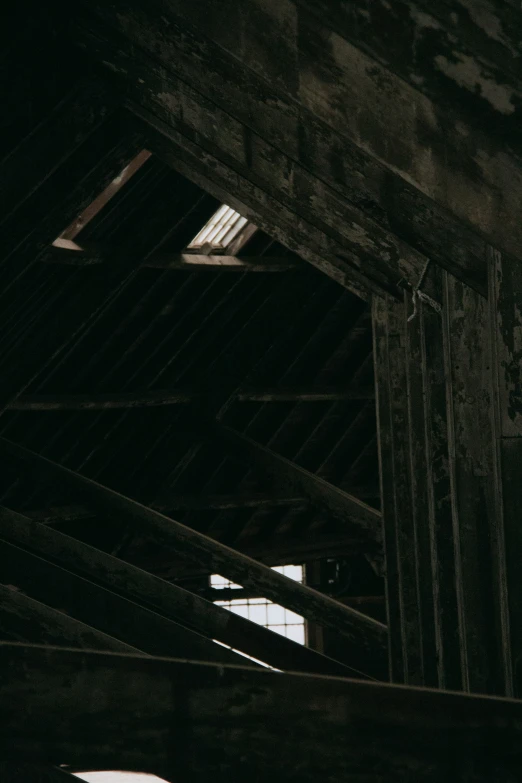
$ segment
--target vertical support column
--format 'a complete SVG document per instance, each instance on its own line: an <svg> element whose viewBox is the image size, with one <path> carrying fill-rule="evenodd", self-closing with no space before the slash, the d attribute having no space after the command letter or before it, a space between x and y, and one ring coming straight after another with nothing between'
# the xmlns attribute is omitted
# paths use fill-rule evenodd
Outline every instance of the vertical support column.
<svg viewBox="0 0 522 783"><path fill-rule="evenodd" d="M418 305L421 335L422 379L425 431L427 498L426 520L430 533L432 586L438 687L459 691L462 687L458 618L455 573L455 556L452 511L452 498L449 465L447 407L442 317L436 310L421 301ZM442 299L442 269L432 266L428 280L433 300L440 303ZM425 579L424 566L419 571L420 580ZM417 522L422 527L422 519Z"/></svg>
<svg viewBox="0 0 522 783"><path fill-rule="evenodd" d="M390 635L390 670L393 681L474 692L522 696L522 266L490 251L490 303L448 273L432 266L425 282L431 297L443 306L440 313L428 303L418 300L414 317L410 300L375 299L373 313L381 482L387 574L387 600Z"/></svg>
<svg viewBox="0 0 522 783"><path fill-rule="evenodd" d="M488 253L490 318L492 344L495 464L495 506L498 515L497 542L500 563L499 574L502 616L501 633L504 671L506 675L508 695L522 697L522 265L491 248Z"/></svg>
<svg viewBox="0 0 522 783"><path fill-rule="evenodd" d="M494 487L494 455L492 422L491 343L488 319L488 301L448 273L444 273L443 321L447 394L449 457L452 496L455 551L455 573L459 619L462 684L463 689L478 693L505 693L506 679L502 661L501 642L502 636L501 609L503 601L500 578Z"/></svg>
<svg viewBox="0 0 522 783"><path fill-rule="evenodd" d="M398 302L391 297L375 297L372 306L381 492L384 530L387 606L389 634L389 664L391 681L398 683L422 684L419 600L417 580L416 546L412 505L412 486L407 395L407 301Z"/></svg>

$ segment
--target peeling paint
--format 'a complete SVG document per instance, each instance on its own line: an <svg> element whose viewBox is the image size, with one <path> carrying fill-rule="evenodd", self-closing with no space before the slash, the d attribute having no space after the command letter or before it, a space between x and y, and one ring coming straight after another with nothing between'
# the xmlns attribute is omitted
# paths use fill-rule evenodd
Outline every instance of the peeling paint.
<svg viewBox="0 0 522 783"><path fill-rule="evenodd" d="M455 81L461 86L474 91L479 91L480 95L488 101L494 109L506 115L511 115L516 111L513 102L513 91L508 85L496 84L484 76L477 62L471 57L454 51L455 62L451 62L445 55L437 55L434 62L444 74Z"/></svg>
<svg viewBox="0 0 522 783"><path fill-rule="evenodd" d="M460 0L461 5L465 7L474 23L490 38L509 48L512 54L518 55L511 45L508 38L504 33L501 21L497 16L489 11L484 5L480 5L474 0Z"/></svg>

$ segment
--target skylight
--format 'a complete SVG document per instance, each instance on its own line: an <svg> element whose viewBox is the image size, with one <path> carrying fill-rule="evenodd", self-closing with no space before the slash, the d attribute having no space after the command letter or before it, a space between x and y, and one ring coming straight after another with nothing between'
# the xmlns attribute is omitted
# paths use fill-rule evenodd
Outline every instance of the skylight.
<svg viewBox="0 0 522 783"><path fill-rule="evenodd" d="M225 589L238 589L238 598L221 601L214 601L214 603L288 638L301 644L305 645L305 620L297 614L264 598L241 598L241 592L242 588L219 575L211 575L210 584L214 590ZM303 566L286 565L272 569L302 584L303 581Z"/></svg>
<svg viewBox="0 0 522 783"><path fill-rule="evenodd" d="M81 250L81 247L74 241L77 236L96 216L146 162L151 156L150 152L146 150L142 150L112 181L91 203L81 214L77 216L67 228L57 237L53 243L54 246L73 250Z"/></svg>
<svg viewBox="0 0 522 783"><path fill-rule="evenodd" d="M99 771L95 772L75 773L77 778L88 783L164 783L163 779L143 773L108 771Z"/></svg>
<svg viewBox="0 0 522 783"><path fill-rule="evenodd" d="M222 252L226 250L233 241L247 225L248 221L237 212L230 207L224 204L217 211L192 241L188 246L187 250L201 250L211 252Z"/></svg>

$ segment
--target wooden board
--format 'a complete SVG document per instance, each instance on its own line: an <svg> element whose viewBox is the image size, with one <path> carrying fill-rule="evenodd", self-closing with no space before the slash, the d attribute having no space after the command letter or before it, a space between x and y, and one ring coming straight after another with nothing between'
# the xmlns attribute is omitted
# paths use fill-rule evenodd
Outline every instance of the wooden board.
<svg viewBox="0 0 522 783"><path fill-rule="evenodd" d="M0 650L0 749L5 759L22 755L26 761L51 761L107 769L122 768L171 773L178 780L225 782L253 777L259 783L280 779L291 783L316 781L318 776L343 783L408 783L468 780L477 783L511 783L522 776L522 706L520 702L334 679L302 676L157 659L1 645Z"/></svg>

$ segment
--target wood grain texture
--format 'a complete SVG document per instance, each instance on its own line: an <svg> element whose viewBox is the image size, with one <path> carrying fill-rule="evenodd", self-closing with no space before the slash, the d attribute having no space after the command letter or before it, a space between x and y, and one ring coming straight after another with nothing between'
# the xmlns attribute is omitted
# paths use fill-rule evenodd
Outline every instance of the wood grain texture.
<svg viewBox="0 0 522 783"><path fill-rule="evenodd" d="M96 767L175 772L176 779L230 781L253 775L261 783L280 776L291 783L316 780L321 769L327 769L333 780L360 783L364 781L414 783L420 779L433 783L451 780L512 782L522 774L520 742L521 702L335 679L312 677L136 657L1 645L0 650L0 689L1 749L6 760L22 754L27 761L47 760Z"/></svg>
<svg viewBox="0 0 522 783"><path fill-rule="evenodd" d="M332 674L339 674L346 671L347 667L221 608L188 591L164 581L143 570L93 548L8 509L0 507L0 529L3 538L56 563L125 597L205 636L219 641L278 668ZM257 579L256 587L264 596L265 590ZM222 563L216 563L216 572L222 573Z"/></svg>

